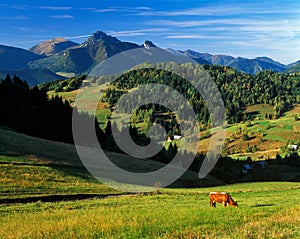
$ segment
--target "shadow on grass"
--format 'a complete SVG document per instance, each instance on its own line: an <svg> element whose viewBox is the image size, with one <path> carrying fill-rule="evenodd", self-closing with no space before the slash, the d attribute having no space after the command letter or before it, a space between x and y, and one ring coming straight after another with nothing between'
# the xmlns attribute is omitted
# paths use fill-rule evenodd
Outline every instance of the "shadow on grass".
<svg viewBox="0 0 300 239"><path fill-rule="evenodd" d="M83 165L81 166L71 166L67 165L49 164L51 165L47 165L47 166L52 168L53 169L60 171L65 174L76 177L92 182L96 181L96 180L88 171Z"/></svg>
<svg viewBox="0 0 300 239"><path fill-rule="evenodd" d="M251 112L245 112L247 119L251 119L252 120L257 116L258 116L260 112L258 111L253 111Z"/></svg>
<svg viewBox="0 0 300 239"><path fill-rule="evenodd" d="M251 206L253 207L268 207L276 205L274 204L257 204L255 205Z"/></svg>
<svg viewBox="0 0 300 239"><path fill-rule="evenodd" d="M97 199L103 199L109 197L117 197L121 196L130 195L131 194L69 194L71 195L66 194L64 195L52 195L38 196L19 198L12 198L0 199L0 205L7 204L27 203L42 202L55 202L70 201L74 201L88 199L94 198Z"/></svg>

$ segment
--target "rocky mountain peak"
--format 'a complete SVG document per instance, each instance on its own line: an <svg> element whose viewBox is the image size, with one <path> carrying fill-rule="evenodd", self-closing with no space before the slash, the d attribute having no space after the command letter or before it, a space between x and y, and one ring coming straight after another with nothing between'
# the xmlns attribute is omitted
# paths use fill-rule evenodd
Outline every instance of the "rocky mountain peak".
<svg viewBox="0 0 300 239"><path fill-rule="evenodd" d="M91 35L86 41L85 43L92 44L90 43L95 43L101 41L107 43L120 43L121 41L116 38L106 34L107 33L105 33L101 31L97 31Z"/></svg>
<svg viewBox="0 0 300 239"><path fill-rule="evenodd" d="M151 41L147 40L146 40L143 45L146 49L149 49L151 47L156 47Z"/></svg>

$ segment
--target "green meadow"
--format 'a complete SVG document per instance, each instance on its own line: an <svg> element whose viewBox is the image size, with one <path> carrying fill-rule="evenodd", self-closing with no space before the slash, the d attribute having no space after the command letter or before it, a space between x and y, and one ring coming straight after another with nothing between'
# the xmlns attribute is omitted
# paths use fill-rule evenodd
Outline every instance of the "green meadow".
<svg viewBox="0 0 300 239"><path fill-rule="evenodd" d="M1 222L0 238L229 238L300 238L300 204L299 200L300 190L300 183L275 183L250 183L219 187L191 189L162 189L159 194L154 194L114 196L101 199L97 198L78 201L56 202L36 202L32 203L3 205L0 208ZM209 191L227 191L239 204L239 208L225 207L218 203L216 208L210 208L208 195Z"/></svg>
<svg viewBox="0 0 300 239"><path fill-rule="evenodd" d="M84 94L82 94L80 98L80 105L90 113L95 113L95 116L97 119L101 128L104 128L107 118L110 113L110 111L108 108L108 104L99 102L96 110L93 108L95 96L96 93L96 97L98 95L101 90L105 89L106 85L101 85L93 84L92 87L83 87ZM71 106L74 106L75 103L74 103L78 93L78 90L76 90L68 92L56 92L53 90L47 92L48 96L51 97L58 96L70 102Z"/></svg>
<svg viewBox="0 0 300 239"><path fill-rule="evenodd" d="M0 164L0 223L1 227L0 238L6 239L13 238L26 238L30 239L51 238L169 238L260 238L300 238L300 182L266 182L234 184L215 187L200 187L191 189L177 188L166 188L154 193L127 194L110 188L94 179L79 163L73 155L73 148L65 144L42 140L22 135L6 130L0 130L0 139L8 139L1 149ZM209 191L226 191L239 203L239 208L228 207L224 208L220 203L216 208L209 208ZM22 146L13 148L9 138L14 138L17 144L27 141L26 151L20 152ZM36 150L36 145L40 145L41 153L33 155L31 150ZM130 162L125 157L120 161ZM49 153L42 153L45 149Z"/></svg>
<svg viewBox="0 0 300 239"><path fill-rule="evenodd" d="M255 159L262 159L275 158L277 154L282 154L281 149L283 147L290 143L297 143L300 139L300 121L295 119L295 115L299 115L300 111L300 106L298 104L288 111L281 117L277 119L269 119L271 120L264 119L264 114L270 112L272 106L266 105L257 105L246 108L245 112L258 116L254 120L243 123L228 125L226 132L227 141L226 146L227 150L227 154L234 158L244 158L251 157ZM255 145L256 149L255 151L248 150ZM248 139L242 138L245 133L248 137Z"/></svg>
<svg viewBox="0 0 300 239"><path fill-rule="evenodd" d="M43 140L28 136L6 129L0 129L0 226L0 239L19 238L37 239L44 238L145 238L207 238L212 239L216 238L229 239L300 238L300 182L269 182L243 183L212 187L198 186L192 189L186 189L178 187L162 189L154 193L129 194L115 190L99 182L88 173L79 160L75 150L71 145ZM281 146L286 144L290 140L299 140L299 135L294 129L300 126L300 121L295 120L294 115L298 113L300 108L298 104L294 109L286 113L282 118L271 120L257 119L250 122L232 125L227 128L227 138L235 138L227 144L236 151L233 156L238 158L247 156L272 155L279 152ZM209 208L209 191L226 191L239 203L239 208L228 207L224 208L220 203L216 208ZM150 166L123 156L112 153L116 162L124 165L146 167ZM102 104L98 109L98 116L104 121L109 110ZM246 148L256 144L259 152L245 153ZM256 109L250 109L262 115L269 110L260 106ZM242 133L236 133L242 130L249 135L249 140L245 141L241 138ZM192 172L188 172L184 182L191 182ZM157 163L153 163L149 169L162 167ZM68 92L69 101L76 94Z"/></svg>
<svg viewBox="0 0 300 239"><path fill-rule="evenodd" d="M2 142L0 150L0 239L19 238L37 239L45 238L164 238L300 238L300 182L269 182L234 184L215 187L199 187L191 189L175 188L160 189L159 193L137 194L127 194L108 187L95 180L83 167L76 155L74 148L70 145L34 138L5 129L0 129L0 141ZM239 203L239 208L229 207L225 208L219 203L216 208L209 208L209 191L226 191ZM160 165L150 165L134 162L129 158L115 154L114 158L120 162L128 164L135 168L137 163L144 167L156 167ZM186 181L194 180L186 176Z"/></svg>

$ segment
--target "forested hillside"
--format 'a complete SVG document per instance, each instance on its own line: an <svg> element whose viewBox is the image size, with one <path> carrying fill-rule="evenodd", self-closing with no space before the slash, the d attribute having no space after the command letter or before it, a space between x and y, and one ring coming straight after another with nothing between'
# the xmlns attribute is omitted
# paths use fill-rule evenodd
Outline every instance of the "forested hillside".
<svg viewBox="0 0 300 239"><path fill-rule="evenodd" d="M273 110L264 114L260 119L275 119L280 117L295 104L300 102L300 73L279 73L271 71L262 71L256 75L246 74L225 66L220 66L206 65L202 66L198 65L186 65L187 69L201 72L206 71L217 86L220 91L224 101L226 109L227 121L231 124L251 120L256 116L245 111L247 107L259 104L269 105ZM197 91L188 81L173 73L157 69L149 69L147 64L139 66L139 69L134 69L114 80L112 84L106 88L102 101L108 104L109 108L112 110L118 100L122 95L130 90L147 83L157 83L166 85L176 90L190 102L196 113L202 130L210 126L210 116L205 102ZM46 91L65 92L77 90L83 82L87 86L96 82L100 85L104 84L108 78L106 77L92 77L80 76L64 81L59 81L46 83L39 86L42 89ZM161 114L169 111L158 105L146 105L136 112L133 121L136 122L143 120L141 115L150 117L152 123L162 123ZM171 135L178 133L178 126L174 120L165 120L163 124ZM164 69L172 68L176 67L176 63L164 63ZM124 105L124 109L130 107L129 103ZM182 112L178 111L179 116L183 118ZM154 117L154 115L160 115L160 117ZM174 117L169 115L169 119ZM172 101L167 98L166 101ZM159 93L158 97L162 96ZM138 112L143 111L144 113Z"/></svg>
<svg viewBox="0 0 300 239"><path fill-rule="evenodd" d="M279 117L292 105L300 102L300 74L286 74L269 71L263 71L255 75L238 72L234 69L226 67L220 66L205 65L204 68L209 74L220 90L226 106L227 119L229 123L236 123L251 119L251 115L247 115L244 111L245 107L257 104L268 104L273 106L273 113L264 116L269 119L274 119ZM209 114L201 95L184 79L173 73L155 69L143 69L132 71L123 75L118 79L113 82L112 86L107 89L105 101L113 106L123 93L142 84L151 83L155 83L164 84L169 86L176 90L189 99L199 119L202 123L209 122ZM99 84L103 84L103 80L98 80ZM202 66L194 66L197 68L202 68Z"/></svg>
<svg viewBox="0 0 300 239"><path fill-rule="evenodd" d="M42 138L71 143L73 142L72 129L72 114L73 110L68 101L63 100L62 98L57 96L50 99L49 100L45 90L41 90L37 87L29 88L28 84L15 76L11 79L8 75L4 80L0 81L0 109L1 111L0 124L26 134ZM84 120L95 120L86 114L77 114Z"/></svg>
<svg viewBox="0 0 300 239"><path fill-rule="evenodd" d="M73 143L72 122L72 118L75 114L77 118L83 126L94 124L99 143L106 149L110 151L121 152L114 140L112 136L112 128L116 125L112 125L110 119L106 123L104 132L100 129L97 120L92 116L84 112L78 113L76 108L72 108L69 102L58 96L48 98L46 91L41 86L41 90L37 87L29 88L28 84L15 76L11 79L9 75L3 80L0 80L0 107L1 113L0 122L0 126L8 127L14 130L36 137L69 143ZM177 151L176 147L171 146L167 149L163 148L157 156L153 157L154 160L161 160L166 163L174 156ZM150 139L143 134L139 134L134 126L130 130L133 140L141 145L147 145ZM77 142L81 145L89 146L95 143L90 135L83 135ZM72 88L72 82L74 83L73 87L79 87L78 82L82 82L85 77L73 78L69 83ZM45 83L44 88L47 86L51 87L51 83ZM59 84L69 81L58 81Z"/></svg>

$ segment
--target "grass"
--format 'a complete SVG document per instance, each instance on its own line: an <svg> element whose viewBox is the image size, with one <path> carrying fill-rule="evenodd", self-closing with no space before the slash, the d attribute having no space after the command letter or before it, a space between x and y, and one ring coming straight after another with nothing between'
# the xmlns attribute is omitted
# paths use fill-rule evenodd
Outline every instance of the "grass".
<svg viewBox="0 0 300 239"><path fill-rule="evenodd" d="M30 158L38 160L42 160L44 162L56 163L68 165L83 165L81 164L74 146L67 144L46 140L41 139L32 137L9 130L0 128L0 140L1 144L0 151L0 155L21 156L25 156L26 158Z"/></svg>
<svg viewBox="0 0 300 239"><path fill-rule="evenodd" d="M300 238L300 203L298 198L300 193L300 183L294 182L275 182L238 184L210 187L199 186L193 189L161 189L159 194L119 195L121 193L94 180L82 167L76 155L75 149L70 145L34 138L5 129L0 129L0 204L0 238L31 238L129 238L238 238ZM208 193L211 191L225 191L230 193L234 200L239 202L239 209L230 207L226 208L219 204L214 208L209 208ZM156 162L146 164L144 160L140 161L114 153L110 153L110 157L114 163L126 168L137 167L149 170L163 166ZM58 200L51 202L43 202L43 196L53 196L81 194L91 194L94 198L85 200L71 199L67 201ZM177 185L196 183L195 175L188 171L184 178ZM116 195L100 199L93 196L94 194L109 195ZM20 203L4 203L11 199L20 199ZM38 199L26 204L24 200L33 197Z"/></svg>
<svg viewBox="0 0 300 239"><path fill-rule="evenodd" d="M264 159L276 157L276 154L281 153L280 148L286 145L288 141L296 141L300 139L299 133L300 125L300 121L296 121L294 116L300 111L300 105L295 105L295 107L289 111L285 113L283 117L273 120L262 120L258 118L250 123L244 123L229 125L226 130L228 142L226 146L231 157L240 158L251 157L255 159ZM262 116L271 108L263 105L257 105L246 108L246 112L256 112L257 115ZM247 148L255 146L256 144L257 150L256 152L247 153ZM250 136L250 140L246 141L242 139L242 134L246 133ZM243 133L238 133L241 128Z"/></svg>
<svg viewBox="0 0 300 239"><path fill-rule="evenodd" d="M248 106L245 110L246 113L254 116L255 117L264 119L262 118L264 118L266 114L272 114L274 106L273 106L266 104L256 104L258 105Z"/></svg>
<svg viewBox="0 0 300 239"><path fill-rule="evenodd" d="M63 166L61 165L38 162L29 158L22 157L0 156L0 199L14 198L18 198L20 199L35 196L41 197L46 195L90 193L107 194L117 193L116 191L106 186L101 184L88 174L84 168L76 166Z"/></svg>
<svg viewBox="0 0 300 239"><path fill-rule="evenodd" d="M85 93L81 95L81 101L80 101L82 108L84 108L86 112L94 113L93 102L95 98L95 94L100 96L100 91L104 89L107 85L103 85L93 84L92 87L85 87L82 89ZM97 118L101 128L105 126L107 114L111 111L107 108L109 104L99 102L96 111L96 118ZM57 92L57 93L53 90L48 92L48 96L51 97L57 95L70 102L72 107L73 106L78 93L78 90L76 90L68 92Z"/></svg>
<svg viewBox="0 0 300 239"><path fill-rule="evenodd" d="M107 117L110 113L110 110L106 108L104 107L106 106L100 108L100 109L98 108L96 112L96 117L98 121L101 128L104 129L105 125L106 125Z"/></svg>
<svg viewBox="0 0 300 239"><path fill-rule="evenodd" d="M92 177L83 166L77 154L75 147L67 144L40 139L28 136L6 129L0 129L0 141L1 145L0 152L0 200L6 198L21 198L41 195L66 194L96 193L99 194L114 194L119 192L101 184ZM116 153L106 152L109 158L113 163L122 168L132 172L151 172L161 168L166 165L161 163L149 160L140 159ZM204 180L200 180L196 172L187 171L182 177L173 184L173 186L181 187L185 185L206 186L220 184L218 180L213 177L209 177Z"/></svg>
<svg viewBox="0 0 300 239"><path fill-rule="evenodd" d="M57 93L53 90L48 92L47 93L50 98L53 97L57 95L68 101L73 105L75 99L78 92L78 90L76 90L69 92L57 92Z"/></svg>
<svg viewBox="0 0 300 239"><path fill-rule="evenodd" d="M71 202L38 203L10 205L0 208L2 230L0 232L0 238L243 238L300 238L300 204L298 198L300 191L300 183L277 183L253 183L211 188L191 189L163 189L161 194L126 196L101 199L95 199ZM239 202L239 208L224 208L219 204L214 208L209 208L208 192L224 190L231 193L233 198Z"/></svg>
<svg viewBox="0 0 300 239"><path fill-rule="evenodd" d="M284 138L279 134L269 134L265 136L265 139L273 141L277 141L286 142L286 139Z"/></svg>

